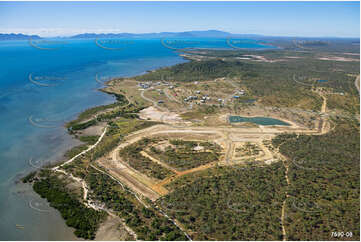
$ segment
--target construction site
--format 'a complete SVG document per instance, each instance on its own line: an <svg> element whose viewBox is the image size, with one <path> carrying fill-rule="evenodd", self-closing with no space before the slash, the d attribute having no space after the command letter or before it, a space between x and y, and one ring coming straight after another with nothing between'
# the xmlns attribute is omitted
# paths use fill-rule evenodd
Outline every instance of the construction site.
<svg viewBox="0 0 361 242"><path fill-rule="evenodd" d="M157 82L154 86L150 81L146 85L132 80L124 80L121 85L110 82L107 90L124 93L131 102L151 104L148 108L142 110L139 114L140 119L162 122L159 124L127 135L118 146L107 155L97 160L95 164L136 192L153 201L169 193L166 185L182 176L216 166L228 166L251 163L258 165L271 164L280 160L280 153L269 146L270 140L277 135L283 133L289 133L318 135L327 132L331 127L327 121L326 106L326 98L320 112L319 119L315 120L312 128L297 124L294 120L287 120L281 117L274 117L286 122L288 126L278 125L258 125L250 122L240 123L230 123L226 105L234 101L236 93L240 93L239 88L230 80L224 78L200 84L194 83L173 86L168 83ZM150 139L179 140L199 142L211 142L217 144L220 148L219 157L214 161L189 169L180 169L167 163L163 160L153 156L149 150L160 144L151 144L141 150L140 155L149 162L157 164L170 173L163 179L151 177L132 167L131 161L127 162L119 155L121 150L146 138ZM223 108L220 112L209 114L201 113L198 108L193 110L193 105L198 107L202 105L213 106L217 105ZM256 153L243 153L239 151L246 144L250 144L258 148ZM190 99L191 93L203 97ZM207 96L210 103L200 102L200 100L207 100ZM194 153L187 154L191 160ZM203 90L205 86L208 91Z"/></svg>

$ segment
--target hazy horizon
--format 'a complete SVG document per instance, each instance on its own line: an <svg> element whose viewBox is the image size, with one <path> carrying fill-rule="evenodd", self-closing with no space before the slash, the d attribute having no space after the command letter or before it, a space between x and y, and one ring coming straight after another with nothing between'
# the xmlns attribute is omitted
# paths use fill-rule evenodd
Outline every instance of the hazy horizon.
<svg viewBox="0 0 361 242"><path fill-rule="evenodd" d="M82 34L133 34L137 35L146 34L152 34L171 33L181 33L186 32L201 31L199 32L205 31L203 32L210 31L220 31L228 33L234 35L245 35L245 36L249 35L269 37L291 38L321 38L330 39L334 38L345 39L360 39L360 36L350 37L327 36L300 36L282 35L284 36L276 35L268 35L249 33L233 33L225 31L219 30L215 30L211 29L213 30L192 30L177 32L172 32L168 31L162 32L149 32L141 33L123 32L119 31L113 32L101 32L103 31L95 32L74 32L73 34L63 35L54 35L44 36L40 34L33 33L15 32L0 32L0 34L17 34L32 35L36 35L42 38L67 38Z"/></svg>
<svg viewBox="0 0 361 242"><path fill-rule="evenodd" d="M13 33L34 34L44 37L69 36L85 33L136 33L183 32L189 31L216 30L237 34L253 34L269 36L290 37L325 37L360 38L360 2L354 2L0 2L0 20L3 24L0 28L0 33Z"/></svg>

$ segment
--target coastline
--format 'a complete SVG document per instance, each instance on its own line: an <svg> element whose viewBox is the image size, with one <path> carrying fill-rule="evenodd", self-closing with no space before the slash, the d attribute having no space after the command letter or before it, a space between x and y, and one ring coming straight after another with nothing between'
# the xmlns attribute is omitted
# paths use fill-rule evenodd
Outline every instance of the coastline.
<svg viewBox="0 0 361 242"><path fill-rule="evenodd" d="M152 72L165 67L168 65L164 65L164 66L159 67L149 70L145 70L137 74L130 77L123 76L115 77L114 77L109 80L108 80L101 84L105 87L97 88L96 91L101 92L114 97L115 99L113 102L107 104L103 104L95 105L84 110L79 112L73 119L64 123L62 127L65 129L66 133L70 136L72 140L76 140L76 142L80 142L83 143L83 142L79 140L80 139L76 137L67 131L67 125L68 125L72 122L76 121L81 115L90 110L95 108L99 108L103 106L112 105L117 103L116 98L117 93L113 93L107 90L106 89L106 88L111 86L109 85L112 81L119 80L129 78L133 78L141 75L148 72ZM74 144L68 148L61 156L60 160L53 161L49 166L46 166L52 168L56 166L62 165L65 161L62 159L66 159L65 154L65 153L73 148L78 146L78 144ZM192 61L192 60L182 56L183 55L179 54L177 55L184 60L186 60L185 64L187 62ZM179 64L179 63L175 64L170 66L173 66ZM179 62L182 63L184 62Z"/></svg>
<svg viewBox="0 0 361 242"><path fill-rule="evenodd" d="M111 105L117 104L117 100L114 100L116 101L106 105L97 105L96 105L85 110L77 114L76 118L64 124L64 129L68 128L68 125L73 122L79 119L83 114L92 109L99 108L100 108L97 112L97 113L102 111L102 106L106 109L106 106ZM120 80L128 78L126 77L115 77L103 83L104 87L96 89L99 91L105 93L109 95L115 96L115 99L118 99L116 95L120 95L114 92L107 90L107 87L111 87L110 83L116 80ZM67 163L64 158L63 160L52 163L50 167L54 168L55 167L64 165ZM75 135L69 132L66 134L69 135L74 139L79 140L79 137L73 136ZM192 61L191 59L185 58L183 57L181 53L178 53L180 57L188 61ZM145 72L141 72L140 74L134 75L129 78L134 78L140 75ZM163 68L164 67L158 67L153 70L150 70L150 72ZM80 156L82 152L80 152L74 159L79 156ZM77 146L74 146L69 149L70 150ZM289 123L291 122L287 121L285 122ZM80 121L81 122L85 120Z"/></svg>
<svg viewBox="0 0 361 242"><path fill-rule="evenodd" d="M66 160L69 160L66 157L66 153L79 146L86 144L78 138L80 137L71 133L67 127L70 123L76 121L81 115L85 113L89 110L96 108L100 108L100 111L104 107L111 105L115 105L117 102L117 93L114 93L106 89L111 81L127 78L125 75L120 77L115 77L101 84L105 86L96 89L97 92L101 92L114 97L114 99L111 103L105 104L95 105L88 108L84 110L79 112L72 120L63 123L62 128L64 129L65 135L69 137L72 141L70 147L67 142L68 148L55 156L60 157L42 166L35 167L35 171L35 172L39 172L43 170L43 168L48 169L54 169L61 166L66 164ZM64 224L66 228L72 230L71 236L71 240L82 240L84 239L74 234L74 228L68 225L69 224ZM21 181L32 173L34 172L34 169L29 171L25 171L18 179L19 182L22 183ZM33 183L34 182L30 182L30 187L28 182L28 184L21 184L24 185L37 196L41 195L34 190ZM98 228L104 231L109 225L108 218L104 222L104 227L103 225ZM143 70L137 74L130 77L131 78L141 75L149 71L150 70ZM150 71L155 71L168 65L163 66L157 67ZM51 209L56 211L56 213L61 212L57 209L49 205ZM102 238L102 237L106 238L107 237L103 234L100 235L96 234L97 237ZM39 198L46 203L48 203L47 199L43 197ZM189 60L178 55L182 60L186 60L188 62ZM65 223L67 220L62 217L61 220ZM124 233L129 235L129 231ZM181 62L174 64L185 63L181 61ZM81 151L77 156L81 155Z"/></svg>
<svg viewBox="0 0 361 242"><path fill-rule="evenodd" d="M104 92L109 95L116 95L116 93L113 93L105 88L109 87L110 83L120 79L125 79L127 78L120 77L113 78L112 79L104 83L105 87L99 89L96 91ZM278 119L287 123L290 123L292 128L296 127L296 123L294 123L291 121L283 119L283 118L269 116L272 118ZM76 120L89 109L93 109L101 106L94 106L78 114ZM70 134L70 136L79 140L79 137L76 137L76 132L75 135L68 132L68 136ZM90 203L92 198L88 199L87 201L86 196L87 195L84 195L85 199L84 200L89 203ZM260 117L256 115L254 116L246 116L242 115L242 117L252 118L253 117ZM98 228L98 232L99 231L101 227L103 232L104 231L103 224ZM113 90L117 93L119 89L112 88L109 90ZM74 121L75 120L71 120L63 126L67 127L67 124ZM64 180L70 180L69 176L66 177L63 177ZM92 119L96 119L96 118L98 115L99 114L92 116ZM125 229L122 227L118 228L118 229L123 231L120 232L124 232L123 229ZM61 162L60 165L64 165L68 162ZM71 171L70 172L70 177L72 173L73 175L77 174ZM94 173L91 171L92 169L91 167L90 170L89 174ZM88 122L83 120L81 121L78 122ZM133 76L129 78L133 78L138 76ZM79 153L79 154L75 156L80 156L81 153ZM84 184L85 179L81 182ZM92 163L96 166L96 162ZM110 105L114 104L117 102L109 104ZM124 89L121 87L120 85L120 89ZM122 95L124 94L119 94L118 92L118 95ZM83 188L88 185L85 184L85 185ZM127 96L124 95L126 98L127 100ZM128 98L128 103L130 103L129 100ZM109 217L108 217L107 220L111 218ZM91 191L97 191L95 190L91 189L93 190ZM113 231L109 233L112 234L110 233L115 232ZM264 127L260 127L261 129ZM106 207L106 209L108 208L110 207ZM117 236L119 235L115 235L113 236ZM130 93L126 94L129 95L129 94ZM80 132L83 133L83 131ZM92 160L89 161L92 162ZM89 165L92 166L92 165L93 164ZM105 204L106 206L108 205L106 204ZM118 87L117 84L116 86ZM124 144L126 143L125 141ZM122 93L121 91L120 93ZM268 115L267 117L269 117ZM84 190L86 190L85 188ZM87 194L86 192L85 194ZM111 207L110 209L112 209ZM109 225L111 225L110 223ZM108 230L107 232L109 232ZM103 234L102 236L104 236ZM140 240L142 240L141 238ZM124 93L125 95L125 92ZM263 133L263 130L262 131ZM118 220L118 217L117 218Z"/></svg>

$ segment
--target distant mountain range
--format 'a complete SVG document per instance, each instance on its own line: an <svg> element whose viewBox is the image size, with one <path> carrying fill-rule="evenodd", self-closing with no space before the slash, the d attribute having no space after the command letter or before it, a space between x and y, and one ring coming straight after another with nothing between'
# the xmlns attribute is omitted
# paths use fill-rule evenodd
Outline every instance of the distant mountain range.
<svg viewBox="0 0 361 242"><path fill-rule="evenodd" d="M41 37L37 35L32 35L16 34L13 33L9 34L1 34L0 32L0 40L27 40L31 38L32 39L40 39Z"/></svg>
<svg viewBox="0 0 361 242"><path fill-rule="evenodd" d="M197 31L175 32L171 32L149 33L143 33L139 34L129 33L106 33L108 34L102 33L98 34L94 33L87 33L75 35L69 38L209 38L219 38L236 37L251 38L255 37L259 37L262 35L242 34L234 34L222 31L214 30L207 30L205 31Z"/></svg>
<svg viewBox="0 0 361 242"><path fill-rule="evenodd" d="M78 34L73 36L67 37L63 37L59 36L59 38L70 38L83 39L106 38L230 38L228 37L251 38L260 37L263 35L243 34L234 34L222 31L214 30L207 30L205 31L197 31L175 32L171 32L149 33L141 33L137 34L133 33L88 33ZM12 34L0 34L0 40L26 40L30 38L35 39L40 39L41 37L37 35L32 35L16 34L10 33Z"/></svg>
<svg viewBox="0 0 361 242"><path fill-rule="evenodd" d="M359 40L359 38L348 38L326 37L304 37L269 36L254 34L234 34L227 32L216 30L208 30L204 31L196 31L174 32L147 33L138 33L140 34L132 33L85 33L67 37L59 36L54 38L71 39L84 39L107 38L245 38L259 40L268 40L281 39L285 40L290 39L299 39L297 40L306 39L310 40L329 39L352 39ZM36 35L14 34L15 33L7 34L0 34L0 40L27 40L31 38L34 39L41 39L40 35Z"/></svg>

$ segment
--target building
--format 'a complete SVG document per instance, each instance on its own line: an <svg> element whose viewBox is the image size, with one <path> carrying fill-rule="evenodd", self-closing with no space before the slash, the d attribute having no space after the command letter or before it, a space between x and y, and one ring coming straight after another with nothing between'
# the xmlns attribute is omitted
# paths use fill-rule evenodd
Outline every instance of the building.
<svg viewBox="0 0 361 242"><path fill-rule="evenodd" d="M139 83L139 86L144 89L147 89L151 86L149 84L145 83Z"/></svg>

